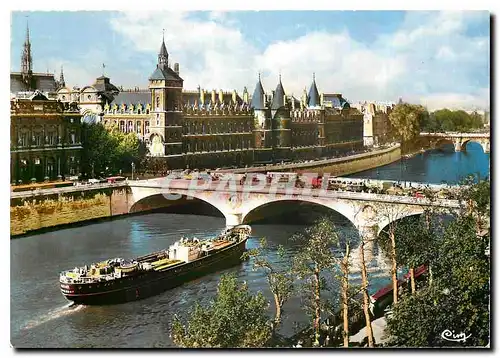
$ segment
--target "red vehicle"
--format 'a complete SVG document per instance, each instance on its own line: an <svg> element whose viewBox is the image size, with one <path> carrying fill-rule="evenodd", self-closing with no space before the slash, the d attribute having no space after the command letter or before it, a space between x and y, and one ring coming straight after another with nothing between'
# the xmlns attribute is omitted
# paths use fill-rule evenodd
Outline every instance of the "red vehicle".
<svg viewBox="0 0 500 358"><path fill-rule="evenodd" d="M318 176L319 177L313 178L312 183L312 187L316 189L321 187L322 183L322 177Z"/></svg>
<svg viewBox="0 0 500 358"><path fill-rule="evenodd" d="M115 176L113 177L109 177L106 179L108 183L114 183L122 181L126 180L125 179L125 177L119 176Z"/></svg>

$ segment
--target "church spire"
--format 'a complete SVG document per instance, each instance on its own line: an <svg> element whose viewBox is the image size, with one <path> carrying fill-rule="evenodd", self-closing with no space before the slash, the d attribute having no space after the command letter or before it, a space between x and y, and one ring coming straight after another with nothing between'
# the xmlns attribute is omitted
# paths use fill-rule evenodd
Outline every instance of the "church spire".
<svg viewBox="0 0 500 358"><path fill-rule="evenodd" d="M26 39L23 48L21 62L21 70L22 80L25 86L25 90L29 91L33 89L32 78L32 64L31 45L29 35L29 26L27 21L26 35Z"/></svg>
<svg viewBox="0 0 500 358"><path fill-rule="evenodd" d="M63 70L63 66L61 64L61 69L59 83L59 87L61 88L65 87L65 83Z"/></svg>
<svg viewBox="0 0 500 358"><path fill-rule="evenodd" d="M163 28L163 34L161 48L158 57L158 65L161 65L163 68L168 67L168 54L165 43L164 36L164 32L165 30Z"/></svg>
<svg viewBox="0 0 500 358"><path fill-rule="evenodd" d="M31 49L31 45L29 35L29 26L27 22L26 35L26 39L24 43L23 48L21 63L21 72L27 74L27 73L32 71L32 62Z"/></svg>

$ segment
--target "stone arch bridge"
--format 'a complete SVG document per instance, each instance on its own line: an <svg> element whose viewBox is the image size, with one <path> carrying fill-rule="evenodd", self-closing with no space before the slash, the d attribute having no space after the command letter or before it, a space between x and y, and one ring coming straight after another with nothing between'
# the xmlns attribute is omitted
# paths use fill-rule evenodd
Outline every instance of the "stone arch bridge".
<svg viewBox="0 0 500 358"><path fill-rule="evenodd" d="M449 143L453 144L456 152L464 151L468 142L476 142L480 144L486 154L490 152L490 133L450 133L452 132L444 133L428 133L424 132L420 133L420 137L419 139L422 145L432 148L437 148L444 144Z"/></svg>
<svg viewBox="0 0 500 358"><path fill-rule="evenodd" d="M344 216L357 228L364 237L371 236L376 236L390 223L405 217L423 213L426 207L433 206L439 210L448 211L457 211L460 207L459 200L441 199L436 199L432 201L426 198L418 198L406 196L329 190L321 189L286 187L279 188L266 185L258 186L244 185L228 182L212 182L199 185L197 180L176 180L154 179L149 180L129 182L132 198L129 202L130 213L159 208L165 205L165 201L189 200L189 198L195 198L209 204L219 210L225 218L227 227L248 223L249 214L265 205L275 202L286 201L295 201L316 204L330 209Z"/></svg>

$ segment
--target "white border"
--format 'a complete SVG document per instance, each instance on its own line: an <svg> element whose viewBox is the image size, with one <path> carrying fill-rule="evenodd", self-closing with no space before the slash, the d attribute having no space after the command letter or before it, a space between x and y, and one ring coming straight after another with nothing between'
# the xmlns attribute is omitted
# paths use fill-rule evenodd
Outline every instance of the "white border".
<svg viewBox="0 0 500 358"><path fill-rule="evenodd" d="M499 1L477 0L470 2L465 2L434 0L421 0L413 2L406 2L391 0L368 1L352 0L343 2L328 0L317 0L312 3L303 1L289 2L272 2L268 0L238 1L219 0L215 2L208 2L204 0L191 0L187 2L172 1L166 2L142 2L132 1L126 3L120 0L97 1L91 0L80 2L61 0L46 2L27 0L8 4L6 11L1 12L2 36L2 49L10 48L10 11L17 10L31 11L36 10L157 10L272 10L280 9L285 10L351 10L355 9L388 10L400 9L403 4L405 10L436 10L441 9L466 10L489 10L496 13ZM4 170L2 192L5 198L0 216L5 234L3 239L4 253L1 272L10 272L10 244L8 236L9 230L9 212L6 205L10 195L7 191L10 177L6 174L10 167L8 153L10 153L8 136L10 115L8 99L10 85L7 81L7 67L10 73L10 56L1 56L4 70L4 86L0 86L2 102L3 119L2 126L3 139L0 143L2 147L0 158ZM4 293L1 297L2 303L2 332L5 338L2 345L2 356L13 355L14 351L10 344L10 296ZM158 352L159 354L178 355L173 350L168 352ZM131 356L141 356L143 352L131 352ZM426 351L426 355L438 355L439 351L432 352ZM495 138L500 130L500 123L495 128ZM494 245L493 261L495 258L498 245ZM361 351L349 351L349 354L360 355ZM498 37L498 18L495 25L495 32ZM326 354L336 354L342 351L336 350ZM16 354L31 354L28 350ZM270 355L269 350L258 355ZM494 222L499 223L497 212ZM63 352L62 355L69 355L73 352ZM498 333L492 340L497 342ZM312 4L315 8L304 7ZM491 103L496 103L497 95ZM100 351L97 356L105 356ZM495 275L496 284L499 276ZM498 64L498 55L495 62ZM258 354L252 351L251 355ZM494 117L491 122L496 122ZM182 354L194 354L190 352Z"/></svg>

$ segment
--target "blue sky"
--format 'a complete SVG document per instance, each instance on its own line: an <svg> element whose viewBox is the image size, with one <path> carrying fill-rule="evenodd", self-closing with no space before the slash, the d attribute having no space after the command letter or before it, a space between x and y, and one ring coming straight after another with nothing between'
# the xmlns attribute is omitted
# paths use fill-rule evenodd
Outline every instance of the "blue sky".
<svg viewBox="0 0 500 358"><path fill-rule="evenodd" d="M286 93L298 96L309 86L314 71L320 92L341 92L351 101L397 101L399 97L412 102L424 104L430 108L451 107L468 109L489 107L489 30L489 13L470 11L456 12L386 11L295 11L175 12L96 12L12 12L11 70L19 72L21 51L26 31L26 21L29 21L35 72L58 71L63 64L67 85L89 86L102 72L102 63L106 64L105 73L115 85L125 87L147 87L147 79L155 67L163 29L171 61L179 62L186 89L194 89L198 86L209 89L242 90L245 85L252 93L260 70L266 92L275 89L280 71Z"/></svg>

